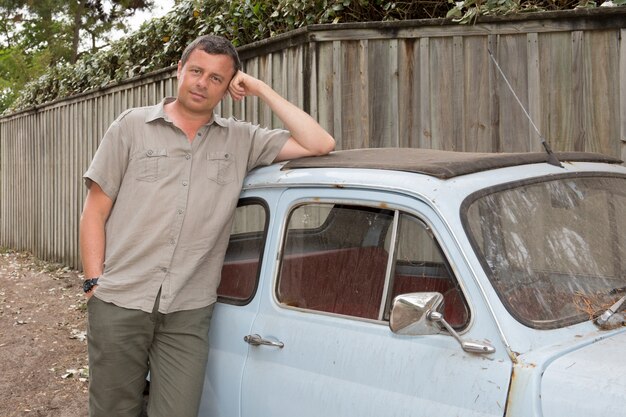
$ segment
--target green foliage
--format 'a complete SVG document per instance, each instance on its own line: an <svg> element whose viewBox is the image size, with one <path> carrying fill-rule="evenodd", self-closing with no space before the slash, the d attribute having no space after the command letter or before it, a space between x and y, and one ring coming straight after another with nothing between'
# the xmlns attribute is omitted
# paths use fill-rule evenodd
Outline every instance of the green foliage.
<svg viewBox="0 0 626 417"><path fill-rule="evenodd" d="M462 23L471 22L480 15L499 15L536 10L558 10L594 4L592 0L526 0L523 4L518 0L422 0L416 1L362 0L181 0L166 16L146 22L138 31L114 43L107 49L84 55L73 65L58 63L36 80L28 84L8 109L10 113L57 99L80 93L176 64L185 46L199 35L212 33L224 36L239 46L312 24L399 20L448 17ZM2 96L0 92L0 111L2 111ZM613 2L626 2L626 0L613 0Z"/></svg>
<svg viewBox="0 0 626 417"><path fill-rule="evenodd" d="M516 13L523 13L541 11L545 11L564 10L582 8L594 8L599 4L594 0L527 0L523 2L519 0L447 0L452 7L448 12L446 17L462 24L473 23L479 16L500 15L506 15ZM626 4L626 0L612 0L613 4L617 5L622 4Z"/></svg>
<svg viewBox="0 0 626 417"><path fill-rule="evenodd" d="M75 62L79 54L80 39L89 39L91 44L90 53L96 51L101 40L111 29L123 23L123 19L139 9L143 9L152 4L147 0L0 0L0 112L12 106L15 100L20 94L35 98L29 105L37 104L50 97L56 97L54 87L44 88L40 86L24 87L29 81L43 77L42 82L50 79L50 74L58 72L69 62Z"/></svg>

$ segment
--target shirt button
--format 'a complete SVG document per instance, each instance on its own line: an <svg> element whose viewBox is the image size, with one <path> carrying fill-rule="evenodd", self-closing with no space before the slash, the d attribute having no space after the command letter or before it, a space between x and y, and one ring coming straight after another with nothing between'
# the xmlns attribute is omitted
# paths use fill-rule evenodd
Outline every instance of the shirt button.
<svg viewBox="0 0 626 417"><path fill-rule="evenodd" d="M188 161L191 157L191 155L190 154L186 154L185 157Z"/></svg>
<svg viewBox="0 0 626 417"><path fill-rule="evenodd" d="M170 245L174 245L175 244L175 240L174 239L170 239L169 243Z"/></svg>
<svg viewBox="0 0 626 417"><path fill-rule="evenodd" d="M161 269L161 271L165 273L166 271L167 273L167 269L168 268L164 267L159 268Z"/></svg>
<svg viewBox="0 0 626 417"><path fill-rule="evenodd" d="M153 150L148 150L147 154L150 155L154 154L153 153Z"/></svg>
<svg viewBox="0 0 626 417"><path fill-rule="evenodd" d="M183 210L182 209L178 209L177 212L179 214L183 214Z"/></svg>
<svg viewBox="0 0 626 417"><path fill-rule="evenodd" d="M187 186L188 185L187 181L185 181L181 184L184 186Z"/></svg>

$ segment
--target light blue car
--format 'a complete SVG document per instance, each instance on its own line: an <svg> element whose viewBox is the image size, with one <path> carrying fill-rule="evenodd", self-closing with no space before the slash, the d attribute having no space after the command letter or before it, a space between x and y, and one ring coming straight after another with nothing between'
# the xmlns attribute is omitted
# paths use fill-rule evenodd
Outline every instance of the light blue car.
<svg viewBox="0 0 626 417"><path fill-rule="evenodd" d="M626 328L621 310L626 304L626 168L616 158L584 153L556 153L562 167L546 163L546 154L474 154L415 149L368 149L335 152L325 157L301 159L256 170L247 177L235 217L210 335L211 347L200 416L242 417L541 416L626 416Z"/></svg>

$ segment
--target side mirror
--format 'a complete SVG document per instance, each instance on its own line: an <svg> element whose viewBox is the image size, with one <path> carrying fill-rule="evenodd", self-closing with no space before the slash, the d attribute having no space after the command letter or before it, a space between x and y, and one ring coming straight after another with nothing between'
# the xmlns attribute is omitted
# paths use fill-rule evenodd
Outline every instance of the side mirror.
<svg viewBox="0 0 626 417"><path fill-rule="evenodd" d="M424 335L441 333L441 328L430 319L428 314L432 311L436 311L442 304L444 300L442 294L425 292L423 293L414 293L398 295L393 301L390 319L390 327L393 332L400 335Z"/></svg>
<svg viewBox="0 0 626 417"><path fill-rule="evenodd" d="M438 293L410 293L397 296L393 300L389 326L393 332L400 335L425 335L441 333L443 327L458 341L464 351L471 353L484 354L494 353L495 349L488 341L480 342L468 340L463 340L459 335L449 324L438 310L443 303L444 299L442 294Z"/></svg>

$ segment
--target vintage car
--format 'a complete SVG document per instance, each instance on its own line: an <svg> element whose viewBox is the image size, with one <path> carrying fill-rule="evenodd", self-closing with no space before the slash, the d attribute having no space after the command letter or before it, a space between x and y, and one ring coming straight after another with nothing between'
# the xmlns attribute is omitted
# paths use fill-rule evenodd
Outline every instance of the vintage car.
<svg viewBox="0 0 626 417"><path fill-rule="evenodd" d="M626 329L621 311L626 303L626 168L615 158L590 153L555 153L558 164L549 164L545 153L495 154L462 153L417 149L365 149L334 152L324 157L302 159L254 170L246 179L235 216L210 334L211 346L200 415L230 417L469 416L617 416L626 414Z"/></svg>

